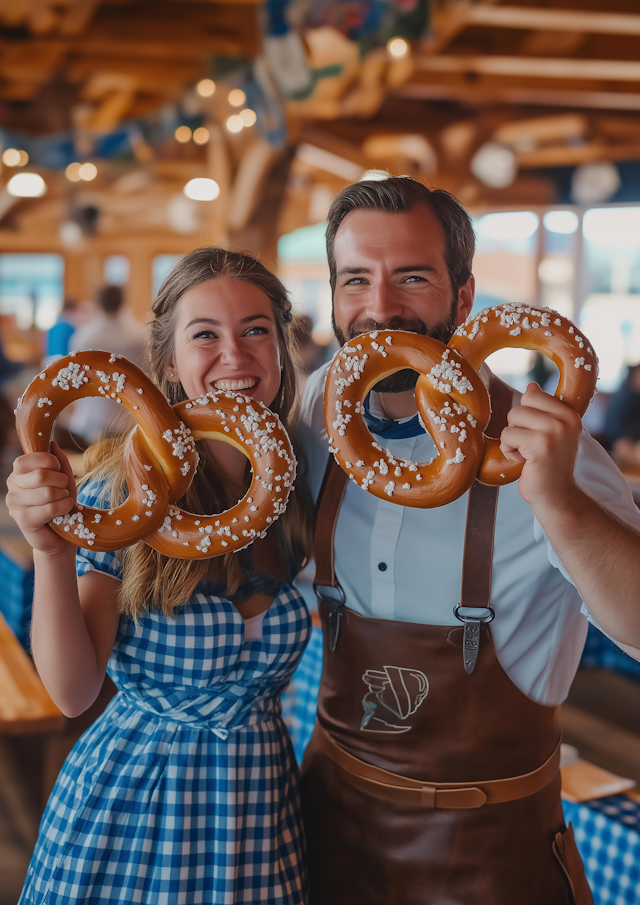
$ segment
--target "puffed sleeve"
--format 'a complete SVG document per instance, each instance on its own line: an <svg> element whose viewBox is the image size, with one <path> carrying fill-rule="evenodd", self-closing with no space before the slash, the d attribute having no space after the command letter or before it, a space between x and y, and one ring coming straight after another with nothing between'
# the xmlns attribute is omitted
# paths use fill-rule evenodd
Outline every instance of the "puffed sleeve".
<svg viewBox="0 0 640 905"><path fill-rule="evenodd" d="M103 572L110 575L118 580L122 580L122 565L117 552L102 552L78 547L76 555L76 572L79 577L93 570ZM104 491L104 482L92 481L82 486L78 493L78 502L99 509L109 509L109 502Z"/></svg>

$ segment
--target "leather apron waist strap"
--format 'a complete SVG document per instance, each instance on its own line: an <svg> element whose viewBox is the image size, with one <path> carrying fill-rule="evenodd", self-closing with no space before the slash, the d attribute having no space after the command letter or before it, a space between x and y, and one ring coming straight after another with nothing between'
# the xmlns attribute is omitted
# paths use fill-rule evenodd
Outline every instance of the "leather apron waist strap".
<svg viewBox="0 0 640 905"><path fill-rule="evenodd" d="M334 762L346 782L363 792L391 802L414 805L425 808L458 809L479 808L486 804L492 804L520 799L536 793L546 787L558 773L560 761L560 741L546 762L530 773L498 780L463 783L428 783L406 777L369 764L350 754L334 741L318 722L316 726L316 739L321 750Z"/></svg>

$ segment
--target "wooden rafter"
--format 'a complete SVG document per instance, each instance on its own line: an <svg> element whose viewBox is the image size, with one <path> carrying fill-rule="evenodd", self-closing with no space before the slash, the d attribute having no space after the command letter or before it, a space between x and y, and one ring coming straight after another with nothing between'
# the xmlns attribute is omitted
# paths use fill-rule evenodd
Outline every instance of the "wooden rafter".
<svg viewBox="0 0 640 905"><path fill-rule="evenodd" d="M541 8L521 6L514 7L483 3L464 4L464 8L456 11L456 20L459 32L462 28L474 25L496 28L524 29L542 31L564 31L586 33L620 35L640 35L640 14L630 14L611 12L595 12L590 10Z"/></svg>

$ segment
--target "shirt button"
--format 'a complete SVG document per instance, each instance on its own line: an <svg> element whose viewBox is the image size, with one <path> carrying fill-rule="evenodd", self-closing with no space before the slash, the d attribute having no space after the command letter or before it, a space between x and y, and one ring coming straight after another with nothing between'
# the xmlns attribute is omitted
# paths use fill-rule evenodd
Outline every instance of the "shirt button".
<svg viewBox="0 0 640 905"><path fill-rule="evenodd" d="M378 565L378 567L379 571L383 572L387 570L387 564L384 562L380 562Z"/></svg>

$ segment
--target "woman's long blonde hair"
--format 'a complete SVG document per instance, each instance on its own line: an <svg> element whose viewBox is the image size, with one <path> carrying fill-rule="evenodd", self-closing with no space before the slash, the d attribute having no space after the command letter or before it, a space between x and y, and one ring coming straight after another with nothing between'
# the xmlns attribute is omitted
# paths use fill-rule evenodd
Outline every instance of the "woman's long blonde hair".
<svg viewBox="0 0 640 905"><path fill-rule="evenodd" d="M280 418L293 440L293 424L296 399L296 374L290 346L289 325L292 316L290 303L281 281L252 256L213 247L204 247L192 251L179 260L162 285L152 306L153 315L148 343L148 356L152 378L172 405L187 399L181 383L169 381L166 375L173 357L176 314L179 300L187 290L209 280L222 277L244 280L261 289L271 301L279 343L282 371L280 388L270 407ZM214 570L216 579L225 582L227 596L233 596L246 574L239 557L232 553L210 560L179 560L164 556L142 541L121 551L123 577L119 597L120 610L136 618L151 607L160 609L167 615L189 600L199 582ZM179 505L187 511L200 514L211 514L229 509L244 494L245 488L230 481L217 464L206 442L200 440L197 444L200 461L194 480ZM111 506L119 505L127 495L123 463L124 436L97 444L86 453L87 480L103 481ZM293 561L302 564L308 560L311 547L311 505L308 493L298 477L286 511L270 530L283 532Z"/></svg>

